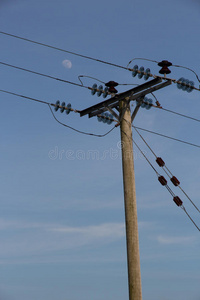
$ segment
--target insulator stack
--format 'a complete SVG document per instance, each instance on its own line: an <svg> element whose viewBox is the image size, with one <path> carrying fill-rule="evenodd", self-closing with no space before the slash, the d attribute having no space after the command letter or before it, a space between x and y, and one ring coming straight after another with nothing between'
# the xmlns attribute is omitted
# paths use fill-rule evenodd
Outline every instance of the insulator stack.
<svg viewBox="0 0 200 300"><path fill-rule="evenodd" d="M178 206L182 206L183 203L181 199L177 196L176 195L173 199L173 200L176 204Z"/></svg>
<svg viewBox="0 0 200 300"><path fill-rule="evenodd" d="M189 93L193 91L194 87L194 83L193 81L189 81L189 80L182 77L177 81L177 87L178 89L182 89L183 91L187 91Z"/></svg>
<svg viewBox="0 0 200 300"><path fill-rule="evenodd" d="M161 167L164 167L165 165L165 163L161 157L157 157L156 160L157 164Z"/></svg>
<svg viewBox="0 0 200 300"><path fill-rule="evenodd" d="M114 88L119 85L118 84L118 83L114 81L110 81L106 83L105 86L108 87L108 91L111 93L117 94L115 93L119 92Z"/></svg>
<svg viewBox="0 0 200 300"><path fill-rule="evenodd" d="M152 101L153 103L152 99L145 97L144 98L144 99L141 104L142 109L143 108L146 108L148 111L152 106ZM136 100L136 101L140 103L140 100Z"/></svg>
<svg viewBox="0 0 200 300"><path fill-rule="evenodd" d="M160 176L159 175L158 180L163 186L167 185L167 180L163 177L165 176Z"/></svg>
<svg viewBox="0 0 200 300"><path fill-rule="evenodd" d="M138 65L135 65L133 68L132 75L134 78L137 74L138 76L138 77L140 80L143 76L145 80L149 80L147 79L151 76L151 72L149 68L148 67L145 71L143 66L141 66L138 70Z"/></svg>
<svg viewBox="0 0 200 300"><path fill-rule="evenodd" d="M109 93L109 88L107 87L103 88L103 87L101 84L98 88L97 84L93 84L91 92L92 95L95 95L97 92L97 96L100 97L102 94L103 98L106 98Z"/></svg>
<svg viewBox="0 0 200 300"><path fill-rule="evenodd" d="M159 61L158 66L162 67L160 71L158 72L161 74L170 74L171 72L168 67L169 67L173 64L172 63L166 60L164 60L160 62Z"/></svg>
<svg viewBox="0 0 200 300"><path fill-rule="evenodd" d="M104 113L100 113L102 114L97 117L97 118L99 122L107 123L109 126L114 120L113 115L106 112L102 112Z"/></svg>
<svg viewBox="0 0 200 300"><path fill-rule="evenodd" d="M65 109L67 115L68 114L71 112L71 106L70 102L66 107L65 101L64 103L63 101L61 105L59 100L58 100L55 105L55 111L59 111L58 110L60 107L60 112L63 113Z"/></svg>
<svg viewBox="0 0 200 300"><path fill-rule="evenodd" d="M180 185L180 181L174 176L170 179L171 181L175 186L179 186Z"/></svg>

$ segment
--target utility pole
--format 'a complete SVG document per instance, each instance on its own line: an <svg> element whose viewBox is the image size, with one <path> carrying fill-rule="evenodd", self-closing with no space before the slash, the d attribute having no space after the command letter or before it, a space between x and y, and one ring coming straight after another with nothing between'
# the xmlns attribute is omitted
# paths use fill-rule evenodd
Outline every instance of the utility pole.
<svg viewBox="0 0 200 300"><path fill-rule="evenodd" d="M141 276L140 271L139 239L138 234L137 208L136 201L135 181L132 138L132 123L146 95L172 84L171 80L159 77L157 77L152 80L131 89L125 92L118 94L115 88L118 84L112 80L105 85L110 88L108 90L111 94L111 98L109 99L94 105L79 112L81 117L87 114L89 118L102 115L102 118L106 118L104 114L107 110L118 120L118 124L116 126L120 125L121 134L122 156L123 175L124 193L125 215L126 231L127 251L128 273L129 295L129 300L142 300ZM130 105L130 101L134 101L137 100L136 106L131 116ZM97 89L96 84L91 90L95 93L98 91L102 93L101 89Z"/></svg>
<svg viewBox="0 0 200 300"><path fill-rule="evenodd" d="M136 194L135 183L134 164L133 153L131 117L130 104L127 105L126 101L121 101L119 106L121 116L124 110L124 116L120 123L121 135L122 160L123 174L124 196L125 213L126 231L127 253L128 274L129 292L129 300L142 300L142 290L141 283L140 262L139 245L138 228L137 213Z"/></svg>

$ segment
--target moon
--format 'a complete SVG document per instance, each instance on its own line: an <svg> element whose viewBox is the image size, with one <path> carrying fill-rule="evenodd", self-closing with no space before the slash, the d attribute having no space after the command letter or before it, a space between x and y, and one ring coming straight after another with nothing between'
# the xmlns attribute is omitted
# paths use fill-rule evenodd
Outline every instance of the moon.
<svg viewBox="0 0 200 300"><path fill-rule="evenodd" d="M62 61L62 64L65 68L70 69L72 68L72 62L69 60L66 59Z"/></svg>

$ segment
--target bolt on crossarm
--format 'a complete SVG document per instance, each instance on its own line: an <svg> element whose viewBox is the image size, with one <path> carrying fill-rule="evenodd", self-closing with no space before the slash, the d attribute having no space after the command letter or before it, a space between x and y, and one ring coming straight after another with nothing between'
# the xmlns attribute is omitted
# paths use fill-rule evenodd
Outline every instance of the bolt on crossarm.
<svg viewBox="0 0 200 300"><path fill-rule="evenodd" d="M140 269L139 239L138 232L137 210L136 199L135 180L134 167L133 152L132 133L131 118L130 105L125 101L121 101L119 106L120 110L120 115L124 114L120 124L121 135L122 155L123 178L124 192L125 218L126 226L127 257L128 269L129 296L129 300L142 300L141 274Z"/></svg>

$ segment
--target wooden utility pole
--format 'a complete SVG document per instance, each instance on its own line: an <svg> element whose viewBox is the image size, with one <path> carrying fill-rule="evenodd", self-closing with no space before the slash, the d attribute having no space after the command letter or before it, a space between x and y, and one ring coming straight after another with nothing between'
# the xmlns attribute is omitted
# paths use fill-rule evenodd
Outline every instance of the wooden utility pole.
<svg viewBox="0 0 200 300"><path fill-rule="evenodd" d="M140 271L139 241L138 234L137 209L136 200L134 166L133 156L132 135L132 123L145 96L153 92L171 84L172 80L166 80L160 77L157 77L152 80L131 89L125 92L118 94L115 88L118 84L112 80L105 85L110 88L108 90L111 94L111 98L109 99L94 105L79 112L81 117L85 115L89 115L89 118L96 116L105 118L104 112L108 111L118 120L118 124L120 124L121 133L122 153L123 178L124 190L125 215L126 225L127 254L128 268L129 298L129 300L142 300L141 276ZM130 101L134 101L137 100L136 106L131 117L130 106ZM97 87L90 88L92 89L94 95L97 91Z"/></svg>
<svg viewBox="0 0 200 300"><path fill-rule="evenodd" d="M126 230L127 252L128 273L129 293L129 300L142 300L142 291L141 282L140 263L139 244L138 229L137 212L136 197L135 182L134 165L133 154L132 131L132 125L130 108L130 104L125 101L121 101L119 106L121 115L124 114L120 124L121 134L122 157L123 175L124 194L125 214Z"/></svg>

